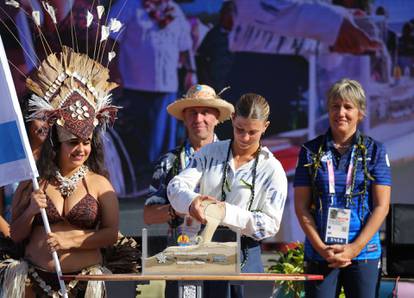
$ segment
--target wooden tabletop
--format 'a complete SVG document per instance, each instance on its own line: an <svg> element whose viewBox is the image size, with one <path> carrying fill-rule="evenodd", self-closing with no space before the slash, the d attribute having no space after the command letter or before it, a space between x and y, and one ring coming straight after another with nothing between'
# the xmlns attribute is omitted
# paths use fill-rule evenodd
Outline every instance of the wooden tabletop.
<svg viewBox="0 0 414 298"><path fill-rule="evenodd" d="M63 275L62 279L67 281L71 280L92 281L136 281L159 280L176 280L187 281L210 280L242 281L300 281L319 280L323 280L323 275L301 274L281 274L259 273L243 273L239 275L152 275L130 274L117 274L95 275Z"/></svg>

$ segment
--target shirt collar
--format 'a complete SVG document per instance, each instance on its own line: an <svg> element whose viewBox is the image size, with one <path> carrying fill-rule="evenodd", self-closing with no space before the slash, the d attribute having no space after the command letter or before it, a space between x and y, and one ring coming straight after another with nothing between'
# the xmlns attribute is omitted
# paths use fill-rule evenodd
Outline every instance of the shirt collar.
<svg viewBox="0 0 414 298"><path fill-rule="evenodd" d="M191 143L188 137L185 142L184 147L185 153L187 157L192 156L194 154L195 150L191 144ZM213 142L215 142L220 141L215 133L213 137Z"/></svg>
<svg viewBox="0 0 414 298"><path fill-rule="evenodd" d="M326 148L330 150L334 148L334 143L331 129L329 128L326 134ZM357 129L352 138L352 145L354 145L358 143L358 140L361 134L360 130L358 129Z"/></svg>
<svg viewBox="0 0 414 298"><path fill-rule="evenodd" d="M262 147L260 151L260 155L263 155L264 158L267 159L272 155L274 154L271 152L270 151L267 147L263 146Z"/></svg>

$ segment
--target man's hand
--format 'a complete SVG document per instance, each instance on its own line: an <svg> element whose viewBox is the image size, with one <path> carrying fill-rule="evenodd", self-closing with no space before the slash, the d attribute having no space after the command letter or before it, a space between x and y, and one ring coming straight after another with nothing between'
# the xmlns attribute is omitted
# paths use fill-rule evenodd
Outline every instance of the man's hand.
<svg viewBox="0 0 414 298"><path fill-rule="evenodd" d="M342 22L338 36L335 43L331 48L332 51L341 53L362 54L369 52L374 52L378 50L382 47L382 43L378 40L372 39L364 32L353 24L345 17Z"/></svg>
<svg viewBox="0 0 414 298"><path fill-rule="evenodd" d="M206 221L204 213L205 205L203 207L202 202L205 201L209 201L216 202L218 201L214 198L210 196L200 195L194 199L189 207L189 215L191 216L200 222L204 224L206 223Z"/></svg>

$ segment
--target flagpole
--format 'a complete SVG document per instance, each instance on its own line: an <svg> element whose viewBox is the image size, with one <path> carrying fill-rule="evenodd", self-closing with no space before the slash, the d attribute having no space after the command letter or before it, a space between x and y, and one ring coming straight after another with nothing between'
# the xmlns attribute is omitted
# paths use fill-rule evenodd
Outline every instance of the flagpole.
<svg viewBox="0 0 414 298"><path fill-rule="evenodd" d="M68 294L67 293L65 284L61 277L62 277L62 272L60 262L56 251L52 251L52 256L54 261L56 272L57 273L60 286L61 290L62 297L67 298L68 298ZM47 234L51 233L51 229L50 226L45 209L46 208L40 208L40 212L43 222L46 233ZM36 178L32 179L33 184L33 188L34 190L38 190L40 189L39 184Z"/></svg>
<svg viewBox="0 0 414 298"><path fill-rule="evenodd" d="M2 71L1 78L6 82L5 87L9 90L0 90L4 93L2 95L5 102L9 101L9 104L13 106L13 112L14 112L24 151L28 160L34 190L39 190L39 185L37 179L38 173L33 154L30 145L24 123L13 80L4 48L3 42L0 35L0 67ZM63 298L68 298L65 284L63 280L61 279L62 273L60 262L55 250L52 255L54 261L56 272L58 276L61 294ZM40 211L45 229L48 235L51 231L50 226L45 209L41 207Z"/></svg>

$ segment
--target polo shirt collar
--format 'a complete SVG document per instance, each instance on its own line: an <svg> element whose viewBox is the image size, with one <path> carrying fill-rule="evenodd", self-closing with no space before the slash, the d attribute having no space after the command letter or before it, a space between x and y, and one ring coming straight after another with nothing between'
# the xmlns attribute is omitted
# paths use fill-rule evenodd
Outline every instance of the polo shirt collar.
<svg viewBox="0 0 414 298"><path fill-rule="evenodd" d="M332 149L336 147L334 147L334 143L331 129L329 128L326 134L326 147L328 150L332 150ZM357 130L354 134L352 138L352 145L354 145L358 143L358 140L361 134L360 130L358 128Z"/></svg>

